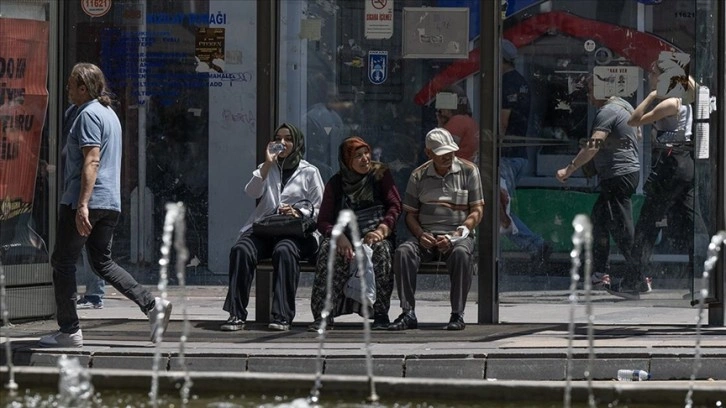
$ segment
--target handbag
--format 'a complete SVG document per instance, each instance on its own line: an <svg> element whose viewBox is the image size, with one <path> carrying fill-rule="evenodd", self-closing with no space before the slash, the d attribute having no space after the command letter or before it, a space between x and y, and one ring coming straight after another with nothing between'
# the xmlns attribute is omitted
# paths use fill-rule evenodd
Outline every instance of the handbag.
<svg viewBox="0 0 726 408"><path fill-rule="evenodd" d="M361 304L373 305L376 300L376 293L375 278L372 259L373 251L369 245L361 244L364 270L359 272L357 255L350 263L350 276L344 288L344 296L351 299ZM365 303L363 296L363 285L365 285Z"/></svg>
<svg viewBox="0 0 726 408"><path fill-rule="evenodd" d="M253 234L260 237L272 238L287 237L292 237L301 238L309 236L316 229L316 222L312 217L301 213L300 217L282 214L271 214L253 223L252 228ZM300 200L292 207L298 209L304 205L308 204L311 215L313 210L312 203L308 200Z"/></svg>
<svg viewBox="0 0 726 408"><path fill-rule="evenodd" d="M380 224L385 215L384 206L379 204L359 210L354 210L359 230L361 237L365 236L369 232L374 231Z"/></svg>

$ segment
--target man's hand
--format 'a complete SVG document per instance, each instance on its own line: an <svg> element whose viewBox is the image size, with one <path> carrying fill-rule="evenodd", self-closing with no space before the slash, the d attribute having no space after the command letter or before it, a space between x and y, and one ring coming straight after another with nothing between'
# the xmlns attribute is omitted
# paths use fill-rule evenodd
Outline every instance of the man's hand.
<svg viewBox="0 0 726 408"><path fill-rule="evenodd" d="M76 212L75 222L77 230L80 235L85 237L89 236L92 229L91 224L89 220L89 208L85 205L79 205Z"/></svg>
<svg viewBox="0 0 726 408"><path fill-rule="evenodd" d="M430 249L436 246L437 242L436 236L435 238L434 235L429 232L423 232L419 237L419 244L425 248Z"/></svg>
<svg viewBox="0 0 726 408"><path fill-rule="evenodd" d="M441 253L445 253L449 251L452 247L452 243L448 236L444 235L437 235L436 238L435 246ZM457 235L458 233L460 236L460 232L457 231Z"/></svg>
<svg viewBox="0 0 726 408"><path fill-rule="evenodd" d="M569 178L570 174L568 174L568 173L570 166L557 170L556 176L557 180L563 183Z"/></svg>

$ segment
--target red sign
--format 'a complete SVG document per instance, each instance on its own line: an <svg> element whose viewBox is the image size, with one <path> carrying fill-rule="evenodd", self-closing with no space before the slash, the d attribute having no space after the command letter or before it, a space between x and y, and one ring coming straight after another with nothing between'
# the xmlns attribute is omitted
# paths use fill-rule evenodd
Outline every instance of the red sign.
<svg viewBox="0 0 726 408"><path fill-rule="evenodd" d="M32 207L42 131L44 124L48 101L48 93L47 89L49 25L46 21L0 18L0 222L31 211Z"/></svg>

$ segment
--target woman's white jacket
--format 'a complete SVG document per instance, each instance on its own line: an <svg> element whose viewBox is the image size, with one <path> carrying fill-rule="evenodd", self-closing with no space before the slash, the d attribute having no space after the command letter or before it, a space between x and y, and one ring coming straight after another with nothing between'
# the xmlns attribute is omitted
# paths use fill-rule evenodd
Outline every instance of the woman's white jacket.
<svg viewBox="0 0 726 408"><path fill-rule="evenodd" d="M241 234L250 229L253 223L267 215L275 213L281 204L293 205L301 200L306 199L312 202L314 209L314 214L307 214L306 209L301 210L307 215L311 215L316 221L322 200L324 185L318 168L305 160L301 160L298 167L283 188L281 184L281 169L276 165L271 166L265 179L263 179L260 172L261 164L253 172L251 178L245 187L245 193L255 199L259 199L258 205L240 230ZM320 244L321 237L317 230L313 233Z"/></svg>

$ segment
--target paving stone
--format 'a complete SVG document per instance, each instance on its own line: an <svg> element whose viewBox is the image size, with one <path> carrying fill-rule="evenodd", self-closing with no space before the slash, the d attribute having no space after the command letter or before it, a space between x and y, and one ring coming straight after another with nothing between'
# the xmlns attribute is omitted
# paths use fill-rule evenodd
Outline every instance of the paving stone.
<svg viewBox="0 0 726 408"><path fill-rule="evenodd" d="M315 358L295 357L264 357L254 356L249 358L247 368L249 372L261 372L284 373L297 373L312 374L316 373L317 367L317 362Z"/></svg>
<svg viewBox="0 0 726 408"><path fill-rule="evenodd" d="M327 358L325 362L325 374L360 375L367 375L366 358ZM399 358L373 358L373 376L403 377L403 370L404 364L403 357Z"/></svg>
<svg viewBox="0 0 726 408"><path fill-rule="evenodd" d="M692 357L674 357L670 358L660 357L654 357L651 362L651 375L653 380L663 380L690 379L694 369L694 363L695 359ZM696 377L697 380L704 380L709 379L722 380L726 380L726 358L722 357L707 357L700 359L701 366L698 370Z"/></svg>
<svg viewBox="0 0 726 408"><path fill-rule="evenodd" d="M649 370L650 362L650 358L595 358L591 368L592 372L591 377L594 380L611 380L617 378L617 371L620 369L634 369ZM585 373L588 367L588 359L573 359L571 375L573 380L586 380Z"/></svg>
<svg viewBox="0 0 726 408"><path fill-rule="evenodd" d="M116 355L105 354L101 355L94 355L92 359L92 368L132 369L145 370L152 370L154 362L154 355ZM159 371L167 371L168 360L168 356L162 355L159 365Z"/></svg>
<svg viewBox="0 0 726 408"><path fill-rule="evenodd" d="M564 359L544 358L495 358L489 357L486 361L486 368L485 379L515 380L555 380L559 381L565 379L565 370L566 364Z"/></svg>
<svg viewBox="0 0 726 408"><path fill-rule="evenodd" d="M77 358L79 362L82 367L88 367L90 359L91 359L89 355L81 354L74 354L59 352L55 352L51 353L31 353L28 366L53 367L57 367L58 360L61 356L65 354L68 358Z"/></svg>
<svg viewBox="0 0 726 408"><path fill-rule="evenodd" d="M247 356L186 356L183 361L189 371L198 371L215 372L219 371L232 372L242 372L247 371ZM181 371L184 369L180 357L174 356L170 358L170 371Z"/></svg>
<svg viewBox="0 0 726 408"><path fill-rule="evenodd" d="M407 358L405 362L405 377L410 378L447 378L470 379L483 379L485 364L485 358L449 358L445 359L427 358Z"/></svg>

